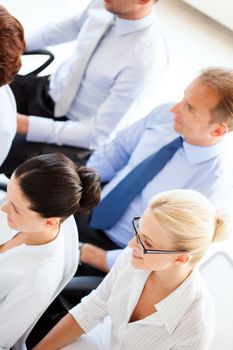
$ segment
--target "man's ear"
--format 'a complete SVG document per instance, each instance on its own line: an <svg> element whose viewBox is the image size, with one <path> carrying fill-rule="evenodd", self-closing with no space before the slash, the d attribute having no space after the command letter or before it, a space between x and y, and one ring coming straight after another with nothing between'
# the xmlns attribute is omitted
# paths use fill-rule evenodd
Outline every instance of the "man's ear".
<svg viewBox="0 0 233 350"><path fill-rule="evenodd" d="M211 132L211 135L215 137L220 137L229 132L229 130L228 126L224 123L221 123L217 124Z"/></svg>
<svg viewBox="0 0 233 350"><path fill-rule="evenodd" d="M47 228L49 228L54 229L59 227L60 225L61 219L57 217L51 217L47 219L46 220L45 224Z"/></svg>
<svg viewBox="0 0 233 350"><path fill-rule="evenodd" d="M189 263L191 259L191 254L187 252L188 253L184 253L180 254L174 259L173 263L177 265L180 265Z"/></svg>

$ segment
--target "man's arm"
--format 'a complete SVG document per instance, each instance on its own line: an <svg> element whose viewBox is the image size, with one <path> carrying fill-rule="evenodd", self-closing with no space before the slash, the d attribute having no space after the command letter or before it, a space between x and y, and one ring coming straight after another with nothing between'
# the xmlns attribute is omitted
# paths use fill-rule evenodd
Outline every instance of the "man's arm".
<svg viewBox="0 0 233 350"><path fill-rule="evenodd" d="M25 38L26 36L26 46L28 51L33 50L41 49L48 46L52 46L63 43L72 41L76 39L79 32L81 28L87 17L87 12L88 8L82 12L63 21L56 23L52 23L45 26L34 32L30 33L26 33Z"/></svg>
<svg viewBox="0 0 233 350"><path fill-rule="evenodd" d="M29 128L27 136L27 141L53 143L59 145L65 145L77 147L81 147L91 149L96 149L110 139L112 134L120 121L122 120L136 99L144 80L142 72L137 74L132 67L128 72L124 71L117 78L108 94L108 95L93 115L84 121L73 121L69 120L64 122L49 120L45 118L41 118L30 116L29 119Z"/></svg>
<svg viewBox="0 0 233 350"><path fill-rule="evenodd" d="M100 175L102 182L107 182L114 178L118 171L122 169L128 162L132 154L140 141L141 137L145 130L148 118L146 117L129 127L117 133L116 137L111 141L100 147L92 154L87 163L88 167L96 169Z"/></svg>
<svg viewBox="0 0 233 350"><path fill-rule="evenodd" d="M119 133L114 140L106 145L98 148L98 149L91 158L90 163L88 161L88 166L96 168L102 177L102 181L109 181L115 174L115 173L127 163L129 158L140 139L141 135L145 128L146 122L146 118L145 118ZM47 118L37 117L29 117L18 114L17 123L17 131L21 134L27 134L26 141L34 141L48 143L53 143L61 145L65 143L60 142L60 137L65 135L67 140L66 145L80 146L79 139L83 138L85 132L88 131L88 125L72 121L61 122L52 120ZM88 148L88 147L83 145L83 147Z"/></svg>
<svg viewBox="0 0 233 350"><path fill-rule="evenodd" d="M103 182L107 182L114 178L118 171L122 169L128 162L130 158L134 153L135 150L141 142L144 143L144 137L146 138L147 132L151 130L154 134L155 140L159 135L160 125L163 129L166 124L171 125L171 115L169 112L170 103L161 105L152 110L149 114L142 119L128 127L118 132L113 140L99 148L92 154L87 163L87 166L96 169L99 173ZM153 130L156 126L156 130L154 133Z"/></svg>

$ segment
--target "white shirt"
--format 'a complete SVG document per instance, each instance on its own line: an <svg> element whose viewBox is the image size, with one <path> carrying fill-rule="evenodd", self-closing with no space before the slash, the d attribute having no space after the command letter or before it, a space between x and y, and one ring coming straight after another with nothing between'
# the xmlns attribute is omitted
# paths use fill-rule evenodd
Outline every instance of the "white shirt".
<svg viewBox="0 0 233 350"><path fill-rule="evenodd" d="M154 11L144 18L137 20L128 20L116 18L115 23L98 45L88 64L81 84L67 114L69 120L64 122L38 117L31 116L29 120L29 130L27 136L27 141L34 141L83 147L93 149L106 141L115 133L117 126L121 122L121 127L126 126L134 116L137 107L137 113L144 108L147 100L153 97L164 76L167 66L167 50ZM36 49L69 41L76 40L77 44L71 57L67 60L51 75L50 88L50 94L55 103L61 94L60 89L72 72L71 67L79 58L81 48L85 43L85 26L93 9L102 11L103 16L114 16L104 9L104 4L102 0L94 0L84 12L64 22L45 27L40 31L32 35L28 35L26 41L28 50ZM91 27L87 31L91 33ZM143 97L147 97L146 102Z"/></svg>
<svg viewBox="0 0 233 350"><path fill-rule="evenodd" d="M129 323L129 320L139 299L146 281L150 272L133 268L130 261L131 250L126 248L120 256L109 273L97 289L83 299L81 303L69 311L84 330L88 332L93 329L96 325L104 320L104 323L97 326L98 332L94 333L101 339L102 346L101 349L114 350L206 350L212 339L214 334L215 324L214 308L212 299L200 278L197 270L191 273L187 279L173 292L156 305L157 312L154 313L141 320Z"/></svg>
<svg viewBox="0 0 233 350"><path fill-rule="evenodd" d="M30 246L23 244L10 249L0 254L0 346L0 350L9 350L25 332L41 312L49 305L54 293L62 280L65 262L64 251L64 235L68 232L64 232L65 222L63 223L56 239L47 244L36 246ZM6 231L10 240L15 235L15 231L8 229L6 222L5 215L1 212L0 219L0 242L6 241L7 236Z"/></svg>
<svg viewBox="0 0 233 350"><path fill-rule="evenodd" d="M12 92L8 85L0 87L0 141L0 165L2 164L6 157L9 151L14 137L16 132L16 105L14 97Z"/></svg>

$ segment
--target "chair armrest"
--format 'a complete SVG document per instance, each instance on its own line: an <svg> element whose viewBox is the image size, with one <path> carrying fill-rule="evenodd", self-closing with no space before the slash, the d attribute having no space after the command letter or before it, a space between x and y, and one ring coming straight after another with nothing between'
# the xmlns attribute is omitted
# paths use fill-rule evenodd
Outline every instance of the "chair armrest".
<svg viewBox="0 0 233 350"><path fill-rule="evenodd" d="M88 294L100 284L103 279L103 277L90 276L80 276L78 277L73 277L72 279L66 286L58 297L58 300L64 309L67 311L69 310L81 301L82 297L83 297Z"/></svg>
<svg viewBox="0 0 233 350"><path fill-rule="evenodd" d="M70 293L74 293L78 291L90 291L98 287L98 286L101 282L103 279L103 277L91 276L76 276L78 277L73 277L72 279L67 285L64 289L63 291L66 292Z"/></svg>

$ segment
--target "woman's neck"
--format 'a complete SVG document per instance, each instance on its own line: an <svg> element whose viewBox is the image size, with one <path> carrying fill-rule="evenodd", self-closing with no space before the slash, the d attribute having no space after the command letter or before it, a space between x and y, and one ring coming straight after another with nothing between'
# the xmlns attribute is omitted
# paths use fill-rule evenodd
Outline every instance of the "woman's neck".
<svg viewBox="0 0 233 350"><path fill-rule="evenodd" d="M6 251L10 249L18 246L22 244L33 246L47 244L54 240L57 236L59 232L60 227L57 227L53 229L46 229L42 231L38 232L20 232L17 234L11 239L2 245L0 247L0 253L4 253Z"/></svg>
<svg viewBox="0 0 233 350"><path fill-rule="evenodd" d="M186 265L172 267L171 269L168 269L160 271L153 271L151 275L157 288L161 289L161 293L168 295L178 288L186 279L190 274L193 270L194 266L190 264L184 264Z"/></svg>
<svg viewBox="0 0 233 350"><path fill-rule="evenodd" d="M42 231L36 232L20 232L19 235L22 241L22 243L24 243L27 245L41 245L49 243L54 240L57 236L59 232L60 227L54 227L56 228L43 229Z"/></svg>

